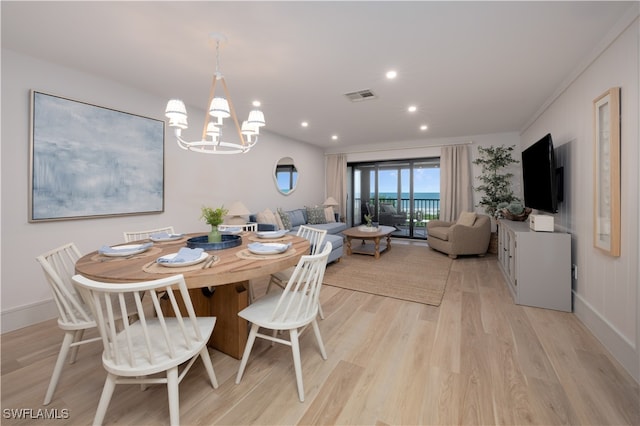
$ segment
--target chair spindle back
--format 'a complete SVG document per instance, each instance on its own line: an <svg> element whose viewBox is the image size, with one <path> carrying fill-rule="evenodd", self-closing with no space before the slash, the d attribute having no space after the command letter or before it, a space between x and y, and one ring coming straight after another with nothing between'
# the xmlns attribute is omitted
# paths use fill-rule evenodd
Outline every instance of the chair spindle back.
<svg viewBox="0 0 640 426"><path fill-rule="evenodd" d="M294 323L298 322L303 323L308 322L318 314L319 296L326 266L327 260L332 249L331 243L327 242L324 247L323 251L319 254L302 256L285 287L275 308L272 315L271 321Z"/></svg>
<svg viewBox="0 0 640 426"><path fill-rule="evenodd" d="M125 242L129 242L147 239L149 239L151 235L155 233L166 232L170 234L175 234L173 226L169 226L155 229L140 231L126 231L123 233Z"/></svg>
<svg viewBox="0 0 640 426"><path fill-rule="evenodd" d="M63 326L71 328L85 328L91 326L95 326L91 312L79 296L74 287L71 279L75 272L75 264L82 255L74 243L69 243L36 257L42 268L48 283L50 285L59 316L59 323Z"/></svg>
<svg viewBox="0 0 640 426"><path fill-rule="evenodd" d="M123 284L113 284L96 282L76 274L73 279L94 313L103 342L105 358L124 369L156 365L175 360L179 353L185 354L184 348L190 350L203 341L203 337L197 322L195 312L183 276L179 275L141 283ZM164 299L171 308L172 320L167 322L168 315L162 310ZM134 327L130 327L135 323L129 317L136 313L139 323ZM143 305L143 293L146 299L151 301ZM134 306L126 301L132 299L136 302ZM180 296L181 300L176 297L176 293ZM137 312L129 312L133 308Z"/></svg>

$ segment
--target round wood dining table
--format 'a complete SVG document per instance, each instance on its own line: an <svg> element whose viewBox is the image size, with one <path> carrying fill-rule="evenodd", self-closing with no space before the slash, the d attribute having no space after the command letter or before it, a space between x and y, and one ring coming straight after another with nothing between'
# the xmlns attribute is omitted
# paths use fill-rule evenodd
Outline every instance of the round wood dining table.
<svg viewBox="0 0 640 426"><path fill-rule="evenodd" d="M136 282L156 279L179 273L183 273L197 316L217 316L217 323L209 345L220 351L240 360L246 343L248 332L247 322L236 314L248 305L249 280L262 277L295 266L302 256L309 253L310 245L308 240L294 235L287 235L277 242L286 243L291 242L292 246L284 254L274 255L252 255L247 249L247 245L254 241L267 242L271 240L261 240L252 232L241 233L242 243L238 246L221 250L214 250L206 252L217 257L210 267L204 267L207 261L188 267L175 268L159 266L155 261L159 257L177 252L181 248L186 246L187 239L203 234L188 234L178 240L154 243L152 247L143 253L122 257L108 257L96 251L89 253L78 260L75 266L76 273L97 281L116 283ZM141 240L129 244L144 243L150 240Z"/></svg>

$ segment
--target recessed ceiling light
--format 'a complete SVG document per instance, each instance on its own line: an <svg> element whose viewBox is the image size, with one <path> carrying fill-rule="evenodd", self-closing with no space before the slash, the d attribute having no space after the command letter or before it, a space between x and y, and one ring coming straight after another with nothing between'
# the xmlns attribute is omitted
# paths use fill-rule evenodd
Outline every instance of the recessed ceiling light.
<svg viewBox="0 0 640 426"><path fill-rule="evenodd" d="M261 106L261 102L257 100L254 100L252 103L253 106L255 107L259 107Z"/></svg>
<svg viewBox="0 0 640 426"><path fill-rule="evenodd" d="M333 140L338 140L338 135L332 135L331 138Z"/></svg>
<svg viewBox="0 0 640 426"><path fill-rule="evenodd" d="M424 124L420 126L420 130L422 131L426 131L428 128L429 127L425 124Z"/></svg>
<svg viewBox="0 0 640 426"><path fill-rule="evenodd" d="M309 123L307 121L303 121L302 123L301 121L301 126L304 127L308 127Z"/></svg>
<svg viewBox="0 0 640 426"><path fill-rule="evenodd" d="M386 78L389 79L395 79L397 76L397 72L395 70L391 70L386 73Z"/></svg>
<svg viewBox="0 0 640 426"><path fill-rule="evenodd" d="M416 112L417 110L417 106L413 105L412 105L407 108L408 112Z"/></svg>

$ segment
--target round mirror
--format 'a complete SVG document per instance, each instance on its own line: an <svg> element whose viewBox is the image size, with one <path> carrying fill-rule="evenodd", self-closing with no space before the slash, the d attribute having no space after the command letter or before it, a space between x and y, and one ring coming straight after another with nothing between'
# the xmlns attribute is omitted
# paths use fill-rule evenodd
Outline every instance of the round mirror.
<svg viewBox="0 0 640 426"><path fill-rule="evenodd" d="M287 196L295 190L298 178L298 172L295 166L294 161L291 157L283 157L276 163L274 171L274 178L276 186L279 192Z"/></svg>

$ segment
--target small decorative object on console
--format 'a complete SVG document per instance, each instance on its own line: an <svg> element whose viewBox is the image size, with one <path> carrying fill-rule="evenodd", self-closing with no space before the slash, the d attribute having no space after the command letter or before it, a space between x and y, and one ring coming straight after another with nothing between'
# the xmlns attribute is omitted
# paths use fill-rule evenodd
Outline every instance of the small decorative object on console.
<svg viewBox="0 0 640 426"><path fill-rule="evenodd" d="M523 221L527 219L532 210L531 208L525 208L520 201L516 200L501 208L501 213L503 217L509 220L516 221Z"/></svg>
<svg viewBox="0 0 640 426"><path fill-rule="evenodd" d="M536 215L530 215L530 221L529 226L531 230L536 231L550 232L554 232L554 217L549 215Z"/></svg>

